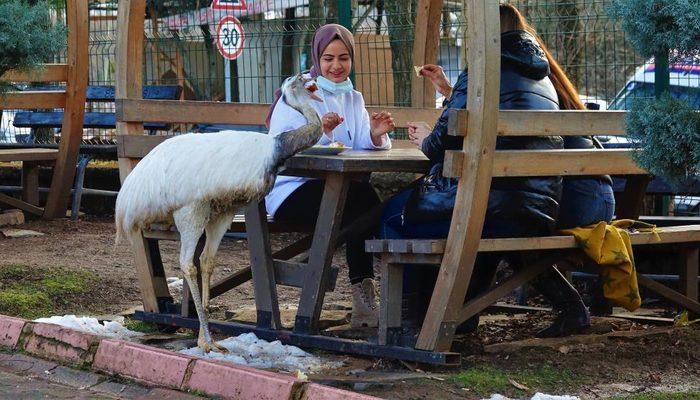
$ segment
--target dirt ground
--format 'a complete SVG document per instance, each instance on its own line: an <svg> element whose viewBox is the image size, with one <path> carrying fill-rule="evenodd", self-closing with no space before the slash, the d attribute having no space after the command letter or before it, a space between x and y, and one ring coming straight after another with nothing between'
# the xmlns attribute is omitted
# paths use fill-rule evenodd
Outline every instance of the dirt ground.
<svg viewBox="0 0 700 400"><path fill-rule="evenodd" d="M387 360L376 360L318 353L325 357L347 361L345 367L310 377L315 380L390 399L455 399L488 397L494 392L518 398L528 398L536 392L576 395L582 398L681 399L700 399L700 323L678 328L663 323L654 325L615 318L596 318L592 329L584 334L560 341L526 341L551 320L550 313L540 311L517 315L495 312L483 318L477 334L460 338L454 349L463 353L463 364L461 369L441 370ZM79 221L31 221L20 227L41 232L45 236L16 239L0 238L0 270L23 270L29 276L37 271L57 270L87 272L97 278L90 281L90 288L56 305L52 312L63 314L103 315L120 313L141 304L130 248L124 243L114 246L114 229L111 219L87 218ZM219 251L217 276L226 275L247 265L249 257L245 240L225 238ZM254 304L252 286L248 283L213 301L213 318L225 318L227 310L250 309ZM333 263L341 268L336 290L326 296L326 307L341 310L349 304L349 286L342 253L338 251ZM160 242L167 276L182 276L177 269L177 243ZM279 288L280 304L293 305L299 293L297 289ZM278 248L290 240L291 236L273 236L273 248ZM673 315L671 309L654 315Z"/></svg>

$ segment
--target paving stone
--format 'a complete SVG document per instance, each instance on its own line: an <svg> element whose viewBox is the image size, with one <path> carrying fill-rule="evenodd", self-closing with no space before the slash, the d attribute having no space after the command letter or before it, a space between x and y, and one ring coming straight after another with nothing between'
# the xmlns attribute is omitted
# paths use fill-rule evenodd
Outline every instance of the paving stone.
<svg viewBox="0 0 700 400"><path fill-rule="evenodd" d="M159 400L163 399L174 400L191 400L202 399L202 397L196 396L188 393L161 388L154 388L146 395L135 398L138 400Z"/></svg>
<svg viewBox="0 0 700 400"><path fill-rule="evenodd" d="M62 366L58 366L45 376L48 380L79 389L84 389L89 388L97 384L106 379L106 377L90 372L72 369Z"/></svg>
<svg viewBox="0 0 700 400"><path fill-rule="evenodd" d="M277 400L292 399L293 394L302 382L289 375L284 375L223 362L200 359L196 361L189 380L183 384L183 388L196 391L200 391L206 394L236 399Z"/></svg>
<svg viewBox="0 0 700 400"><path fill-rule="evenodd" d="M90 388L92 391L111 394L127 398L132 398L147 395L151 390L149 388L132 384L127 384L111 381L106 381Z"/></svg>
<svg viewBox="0 0 700 400"><path fill-rule="evenodd" d="M300 398L303 400L335 400L339 399L350 400L380 400L379 398L358 393L335 388L313 383L309 383L305 388L304 395Z"/></svg>
<svg viewBox="0 0 700 400"><path fill-rule="evenodd" d="M121 397L106 394L103 395L89 391L84 391L36 378L0 371L0 398L3 399L59 399L82 400L117 399Z"/></svg>
<svg viewBox="0 0 700 400"><path fill-rule="evenodd" d="M15 348L18 342L25 324L27 320L1 315L0 316L0 346L6 347Z"/></svg>
<svg viewBox="0 0 700 400"><path fill-rule="evenodd" d="M1 369L15 373L19 373L27 375L45 375L47 371L55 369L58 365L55 363L20 354L12 354L7 357L3 357L0 361L0 369Z"/></svg>
<svg viewBox="0 0 700 400"><path fill-rule="evenodd" d="M92 364L93 369L120 375L148 383L179 389L183 382L188 366L194 359L188 356L142 345L122 341L105 339L101 341Z"/></svg>

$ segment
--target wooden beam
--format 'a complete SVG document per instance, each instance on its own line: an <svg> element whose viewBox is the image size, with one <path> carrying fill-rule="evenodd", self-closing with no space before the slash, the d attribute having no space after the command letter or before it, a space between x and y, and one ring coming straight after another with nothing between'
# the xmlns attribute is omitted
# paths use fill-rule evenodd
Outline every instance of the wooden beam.
<svg viewBox="0 0 700 400"><path fill-rule="evenodd" d="M631 154L636 150L628 149L565 149L561 150L496 150L493 165L493 177L559 176L614 175L648 175L647 171L637 165ZM447 177L458 177L465 163L466 154L461 151L446 151L443 175Z"/></svg>
<svg viewBox="0 0 700 400"><path fill-rule="evenodd" d="M208 101L152 100L128 98L116 99L116 113L117 121L124 122L157 122L180 123L209 123L255 125L264 125L270 104L240 103L228 103ZM433 108L383 107L368 107L368 112L388 111L394 116L396 127L406 127L409 121L425 121L432 124L437 120L442 110Z"/></svg>
<svg viewBox="0 0 700 400"><path fill-rule="evenodd" d="M5 73L1 78L2 80L12 82L64 82L67 80L68 72L68 64L44 64L41 70L29 72L23 72L12 70Z"/></svg>
<svg viewBox="0 0 700 400"><path fill-rule="evenodd" d="M700 315L700 304L696 299L692 299L666 286L638 273L637 277L639 285L646 287L672 302L688 310L696 315Z"/></svg>
<svg viewBox="0 0 700 400"><path fill-rule="evenodd" d="M43 209L34 205L30 204L26 202L4 194L0 192L0 204L5 204L15 208L17 208L35 215L39 216L43 215Z"/></svg>
<svg viewBox="0 0 700 400"><path fill-rule="evenodd" d="M66 99L64 116L61 131L61 139L59 145L59 152L54 170L44 216L48 218L63 218L68 207L72 187L75 175L78 156L82 139L88 77L88 62L89 58L88 49L89 34L88 13L88 5L86 0L72 0L67 2L66 16L69 29L68 38Z"/></svg>
<svg viewBox="0 0 700 400"><path fill-rule="evenodd" d="M497 131L499 136L588 136L593 135L622 136L626 135L625 122L625 111L602 111L568 110L559 111L547 110L504 110L498 112L498 126ZM465 136L468 132L468 111L455 109L450 111L450 115L456 115L456 119L451 121L448 127L448 134L455 136Z"/></svg>
<svg viewBox="0 0 700 400"><path fill-rule="evenodd" d="M413 65L421 66L427 64L436 64L439 50L439 38L443 4L443 0L418 0L416 11L415 29L413 47ZM429 79L418 77L411 70L411 104L415 107L435 107L435 90ZM429 120L428 123L432 124L436 120Z"/></svg>
<svg viewBox="0 0 700 400"><path fill-rule="evenodd" d="M125 0L119 2L118 6L116 66L115 99L118 101L125 98L136 99L142 98L143 82L143 69L144 25L146 0ZM123 122L118 119L116 125L117 135L143 135L143 122ZM119 157L120 178L122 183L138 161Z"/></svg>
<svg viewBox="0 0 700 400"><path fill-rule="evenodd" d="M0 109L29 109L52 108L63 108L66 103L66 91L53 90L51 91L32 91L10 92L1 97L0 98Z"/></svg>
<svg viewBox="0 0 700 400"><path fill-rule="evenodd" d="M470 0L468 9L469 53L468 112L470 116L468 127L470 134L465 137L463 147L468 159L462 166L461 176L456 197L456 206L453 214L445 253L426 317L416 344L417 349L442 351L450 348L456 327L449 324L459 317L472 273L484 221L490 188L497 134L496 130L499 102L500 78L500 31L498 3L491 0Z"/></svg>
<svg viewBox="0 0 700 400"><path fill-rule="evenodd" d="M0 162L25 161L54 161L58 156L58 150L54 149L34 148L29 148L27 149L0 149Z"/></svg>

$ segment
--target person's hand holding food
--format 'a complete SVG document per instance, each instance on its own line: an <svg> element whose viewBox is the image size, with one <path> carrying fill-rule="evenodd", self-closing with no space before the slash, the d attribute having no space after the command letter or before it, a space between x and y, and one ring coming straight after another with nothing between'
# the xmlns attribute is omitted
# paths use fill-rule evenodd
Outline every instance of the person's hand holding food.
<svg viewBox="0 0 700 400"><path fill-rule="evenodd" d="M345 120L338 114L334 112L328 112L322 116L323 131L328 137L332 139L332 131Z"/></svg>
<svg viewBox="0 0 700 400"><path fill-rule="evenodd" d="M394 130L395 126L394 120L390 113L385 111L377 113L375 112L371 114L370 119L370 132L372 141L376 146L380 146L383 142L383 136L388 133Z"/></svg>
<svg viewBox="0 0 700 400"><path fill-rule="evenodd" d="M421 67L415 67L418 75L428 78L434 86L436 91L440 93L448 99L451 95L452 91L452 87L444 72L443 68L440 66L432 64L426 64Z"/></svg>
<svg viewBox="0 0 700 400"><path fill-rule="evenodd" d="M425 138L430 135L432 127L425 122L421 121L411 122L407 123L409 138L411 142L419 148L422 148L422 144Z"/></svg>

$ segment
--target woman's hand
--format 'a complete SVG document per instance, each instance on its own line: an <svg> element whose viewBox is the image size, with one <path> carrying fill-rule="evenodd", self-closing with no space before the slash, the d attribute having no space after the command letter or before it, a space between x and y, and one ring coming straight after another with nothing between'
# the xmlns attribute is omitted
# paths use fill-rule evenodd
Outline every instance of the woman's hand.
<svg viewBox="0 0 700 400"><path fill-rule="evenodd" d="M410 141L420 149L422 149L422 145L425 138L431 134L432 127L425 122L420 121L418 122L410 122L407 124L408 128L408 132Z"/></svg>
<svg viewBox="0 0 700 400"><path fill-rule="evenodd" d="M370 132L372 141L376 146L380 146L384 142L383 137L386 134L394 130L395 126L395 123L393 118L389 112L382 111L378 113L373 113L370 117Z"/></svg>
<svg viewBox="0 0 700 400"><path fill-rule="evenodd" d="M334 112L327 112L322 118L323 131L327 136L331 137L331 132L339 125L344 121L344 118Z"/></svg>
<svg viewBox="0 0 700 400"><path fill-rule="evenodd" d="M447 98L451 96L452 91L452 87L444 72L443 68L437 65L431 64L425 64L421 70L419 74L429 79L437 91Z"/></svg>

